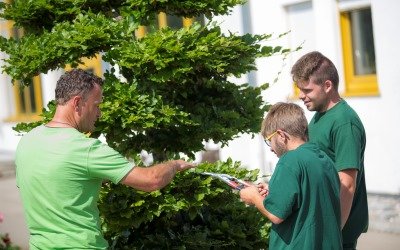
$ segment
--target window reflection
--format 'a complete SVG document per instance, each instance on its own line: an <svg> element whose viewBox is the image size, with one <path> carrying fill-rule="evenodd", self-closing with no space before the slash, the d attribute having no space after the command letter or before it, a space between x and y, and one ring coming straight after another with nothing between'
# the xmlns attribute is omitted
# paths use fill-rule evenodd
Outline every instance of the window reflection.
<svg viewBox="0 0 400 250"><path fill-rule="evenodd" d="M370 9L363 9L361 10L354 10L349 13L351 29L352 39L353 54L354 66L354 75L361 75L376 74L375 56L372 21Z"/></svg>

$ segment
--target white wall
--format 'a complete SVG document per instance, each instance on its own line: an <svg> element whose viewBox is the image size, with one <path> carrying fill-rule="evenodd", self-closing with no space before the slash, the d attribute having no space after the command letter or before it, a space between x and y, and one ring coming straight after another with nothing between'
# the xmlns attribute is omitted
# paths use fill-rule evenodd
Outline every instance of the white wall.
<svg viewBox="0 0 400 250"><path fill-rule="evenodd" d="M400 16L398 13L400 9L400 1L394 0L371 0L376 57L378 77L378 81L380 92L379 97L363 98L355 98L351 99L351 104L358 112L361 118L364 122L367 134L367 147L365 157L367 185L367 190L377 192L400 193L400 162L398 146L397 145L400 140L399 123L400 125L400 87L399 83L400 75L400 70L398 63L400 56L400 51L398 47L400 43L400 36L396 29L400 21Z"/></svg>
<svg viewBox="0 0 400 250"><path fill-rule="evenodd" d="M396 142L400 141L400 132L398 128L400 123L400 87L398 81L400 77L400 70L398 66L400 37L396 28L400 22L400 1L392 0L315 0L311 1L293 0L278 0L274 1L250 0L252 34L271 33L278 34L289 30L293 30L285 39L277 41L277 44L294 48L300 43L304 41L302 50L295 53L282 64L281 58L270 58L258 61L257 83L270 82L276 75L276 71L282 71L278 81L271 86L264 94L265 100L271 103L282 101L291 100L293 90L291 85L290 68L298 57L312 50L319 50L330 58L337 66L341 80L340 89L343 89L343 69L339 23L339 10L358 6L371 6L373 22L378 81L380 92L380 96L360 97L349 97L345 99L358 113L364 124L367 135L367 146L365 154L365 165L367 188L369 192L400 194L400 159ZM229 147L221 149L221 159L229 157L239 160L250 168L260 168L263 172L267 172L274 168L277 159L262 142L259 136L251 140L248 135L229 143ZM225 29L233 31L241 31L236 29L239 25L228 27L226 24ZM309 120L313 116L311 112L305 111ZM297 100L292 100L301 105Z"/></svg>
<svg viewBox="0 0 400 250"><path fill-rule="evenodd" d="M17 132L13 130L13 127L16 126L19 121L15 121L8 119L15 114L15 107L13 106L14 100L14 93L10 82L10 78L4 74L0 74L0 141L0 151L2 151L1 157L7 157L7 159L0 159L0 161L4 161L8 159L12 159L21 136L19 136ZM54 91L56 82L61 74L61 71L54 71L47 74L41 74L42 87L43 105L45 108L49 101L54 99Z"/></svg>
<svg viewBox="0 0 400 250"><path fill-rule="evenodd" d="M16 133L12 130L12 126L15 126L15 123L6 122L8 117L9 119L15 109L15 107L10 106L10 103L14 97L14 93L12 89L12 85L7 85L6 83L10 82L10 78L3 74L0 74L0 151L6 152L4 154L0 154L1 157L4 157L6 155L12 155L15 150L18 139L15 135ZM7 159L0 159L1 162Z"/></svg>
<svg viewBox="0 0 400 250"><path fill-rule="evenodd" d="M47 107L48 102L55 99L55 90L56 84L58 80L63 73L65 71L61 70L58 70L54 71L50 71L46 73L48 74L41 74L42 86L43 107Z"/></svg>

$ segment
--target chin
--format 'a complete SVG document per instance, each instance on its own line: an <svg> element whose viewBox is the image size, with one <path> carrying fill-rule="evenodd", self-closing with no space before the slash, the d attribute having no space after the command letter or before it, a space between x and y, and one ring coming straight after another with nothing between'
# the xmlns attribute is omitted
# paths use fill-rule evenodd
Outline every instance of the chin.
<svg viewBox="0 0 400 250"><path fill-rule="evenodd" d="M307 110L312 111L316 111L316 108L313 106L312 105L308 105L307 107L306 105Z"/></svg>
<svg viewBox="0 0 400 250"><path fill-rule="evenodd" d="M90 125L89 125L87 129L89 132L93 132L96 128L94 124Z"/></svg>
<svg viewBox="0 0 400 250"><path fill-rule="evenodd" d="M306 110L310 110L311 106L311 103L309 102L303 102L304 106L308 109Z"/></svg>

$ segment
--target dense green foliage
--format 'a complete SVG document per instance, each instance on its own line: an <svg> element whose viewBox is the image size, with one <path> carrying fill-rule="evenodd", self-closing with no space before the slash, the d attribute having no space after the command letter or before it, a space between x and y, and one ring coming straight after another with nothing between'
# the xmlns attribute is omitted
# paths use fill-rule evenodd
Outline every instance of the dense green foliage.
<svg viewBox="0 0 400 250"><path fill-rule="evenodd" d="M101 212L107 215L103 225L105 234L116 249L131 249L135 247L149 249L208 249L214 247L222 249L234 248L253 249L266 248L269 226L267 219L261 216L254 207L247 207L237 199L237 194L233 193L227 185L220 181L198 174L206 170L209 171L229 173L250 180L256 180L258 171L249 171L240 168L240 164L229 161L212 164L200 164L195 171L190 171L178 174L172 184L159 191L149 193L134 191L130 188L119 185L107 184L103 190ZM135 230L125 230L131 227Z"/></svg>
<svg viewBox="0 0 400 250"><path fill-rule="evenodd" d="M231 7L244 1L240 0L179 1L167 0L119 0L115 1L95 0L21 0L1 5L3 18L15 21L16 26L25 28L25 35L19 39L0 38L0 50L9 54L2 69L14 79L29 85L29 79L38 74L65 67L66 63L77 67L81 57L91 57L100 52L103 60L113 67L104 74L105 83L103 90L102 116L96 124L96 131L90 136L95 137L103 134L110 146L140 165L139 154L143 149L153 154L155 162L186 156L193 157L195 152L203 150L203 141L213 140L223 146L242 133L258 133L263 116L268 107L261 97L261 91L269 86L252 87L245 82L239 85L232 82L232 77L239 77L255 69L255 58L289 53L288 49L266 45L271 35L250 35L224 34L216 24L210 23L203 27L198 24L176 30L168 28L157 30L140 39L135 36L135 28L152 23L158 12L188 17L203 14L211 19L213 15L228 14ZM160 191L149 193L141 192L120 185L104 184L99 207L102 215L104 232L114 249L154 248L177 249L242 248L253 249L267 247L268 225L266 219L254 208L246 207L225 184L200 175L195 172L207 171L222 172L252 180L256 179L258 172L242 169L239 164L229 161L212 164L202 164L196 170L178 174L172 183ZM24 132L50 120L54 114L55 104L50 102L47 109L42 112L43 119L35 123L21 123L16 126L15 131ZM115 76L114 68L119 68L120 77Z"/></svg>
<svg viewBox="0 0 400 250"><path fill-rule="evenodd" d="M208 18L212 18L213 15L227 14L230 12L230 8L238 4L243 4L246 0L213 0L191 1L167 0L65 0L19 0L14 1L10 4L3 4L4 9L3 13L0 17L14 21L18 27L23 27L28 33L40 33L44 30L51 30L58 22L72 21L83 12L101 13L110 18L119 17L128 17L132 22L148 25L154 19L155 13L164 12L172 15L190 17L204 15Z"/></svg>
<svg viewBox="0 0 400 250"><path fill-rule="evenodd" d="M189 155L193 152L201 150L203 146L201 141L211 139L217 142L226 143L239 133L259 132L260 119L266 110L266 106L262 107L261 90L247 85L238 86L226 80L229 75L239 75L254 68L254 58L263 53L274 53L267 49L261 50L257 43L265 37L237 36L224 37L218 27L210 29L195 26L177 31L166 29L150 34L136 43L125 42L105 54L104 59L121 67L121 72L130 84L120 83L115 78L113 84L106 84L105 93L107 100L103 104L109 112L104 113L105 124L100 125L109 142L117 147L121 146L120 151L125 152L132 150L136 152L141 149L146 149L158 154L182 152ZM152 113L151 121L135 123L138 118L146 115L134 115L142 110L137 104L151 93L153 99L160 96L162 107L156 107L148 103L143 104L147 114ZM136 98L130 95L136 91L141 95ZM124 141L124 145L120 145L120 141ZM107 79L114 79L110 75ZM118 121L114 125L111 121Z"/></svg>
<svg viewBox="0 0 400 250"><path fill-rule="evenodd" d="M71 22L64 22L56 24L51 31L44 31L40 35L32 34L25 35L20 39L6 39L2 37L0 41L0 49L8 54L9 58L5 60L8 64L4 67L4 71L14 79L21 80L29 85L29 79L41 72L47 73L48 70L53 70L59 68L64 68L67 63L77 67L81 57L89 57L94 56L98 52L110 50L113 46L123 41L135 40L132 34L134 34L135 24L130 25L123 21L117 22L107 18L101 14L95 14L89 13L79 15Z"/></svg>

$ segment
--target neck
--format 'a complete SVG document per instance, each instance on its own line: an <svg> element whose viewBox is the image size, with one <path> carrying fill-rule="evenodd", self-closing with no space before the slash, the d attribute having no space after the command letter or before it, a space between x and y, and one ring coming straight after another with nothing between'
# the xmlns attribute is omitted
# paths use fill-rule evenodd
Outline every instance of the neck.
<svg viewBox="0 0 400 250"><path fill-rule="evenodd" d="M288 151L297 149L297 148L305 143L305 141L299 138L291 137L289 141L288 139L287 147Z"/></svg>
<svg viewBox="0 0 400 250"><path fill-rule="evenodd" d="M68 127L77 129L78 127L76 122L73 116L72 115L68 115L69 113L64 110L64 106L58 106L56 110L56 112L53 118L47 125L47 126L52 127Z"/></svg>
<svg viewBox="0 0 400 250"><path fill-rule="evenodd" d="M54 119L49 122L50 123L52 124L50 125L55 124L61 124L65 125L69 127L75 127L73 125L67 122L66 122L55 120Z"/></svg>
<svg viewBox="0 0 400 250"><path fill-rule="evenodd" d="M332 108L338 103L341 101L341 98L338 93L335 93L333 97L330 98L330 100L327 105L326 110L322 111L324 112Z"/></svg>

